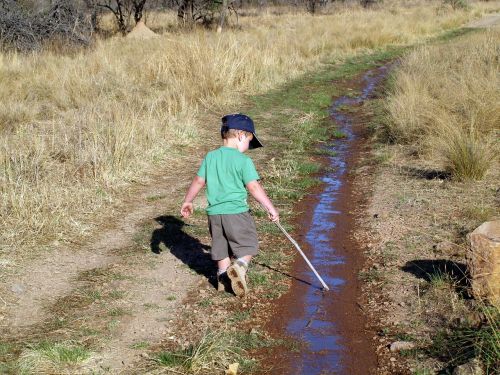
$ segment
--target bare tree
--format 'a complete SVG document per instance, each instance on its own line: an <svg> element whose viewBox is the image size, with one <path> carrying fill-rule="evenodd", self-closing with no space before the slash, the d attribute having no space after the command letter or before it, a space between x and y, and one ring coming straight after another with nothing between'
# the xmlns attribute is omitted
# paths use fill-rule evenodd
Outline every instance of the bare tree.
<svg viewBox="0 0 500 375"><path fill-rule="evenodd" d="M111 11L115 18L119 31L125 34L128 30L130 26L130 20L133 14L134 21L137 23L142 19L143 15L144 8L147 0L97 0L96 6Z"/></svg>
<svg viewBox="0 0 500 375"><path fill-rule="evenodd" d="M137 24L142 18L143 16L143 11L147 0L132 0L132 3L134 11L134 19Z"/></svg>
<svg viewBox="0 0 500 375"><path fill-rule="evenodd" d="M233 1L229 0L180 0L178 11L179 19L185 24L200 23L205 26L210 26L217 24L218 31L221 31L223 26L229 24L230 22L237 24L238 20L238 14Z"/></svg>

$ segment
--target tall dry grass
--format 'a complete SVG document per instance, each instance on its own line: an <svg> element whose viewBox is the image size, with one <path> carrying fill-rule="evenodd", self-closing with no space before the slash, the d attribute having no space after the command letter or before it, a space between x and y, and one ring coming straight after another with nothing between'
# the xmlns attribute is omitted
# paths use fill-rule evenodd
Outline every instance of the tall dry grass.
<svg viewBox="0 0 500 375"><path fill-rule="evenodd" d="M328 61L390 45L409 44L458 26L478 14L475 10L453 12L444 10L436 3L427 2L406 7L393 5L371 10L346 7L331 15L311 16L307 14L267 15L241 18L241 29L227 31L220 35L204 30L166 32L155 39L139 41L117 38L98 42L94 49L67 56L47 52L32 55L0 54L0 196L1 258L25 254L36 245L40 246L90 232L92 215L116 201L123 186L137 180L157 164L168 165L168 160L183 154L182 147L202 144L205 129L216 129L218 124L199 124L197 115L206 110L222 113L235 109L245 95L263 92Z"/></svg>
<svg viewBox="0 0 500 375"><path fill-rule="evenodd" d="M451 44L420 48L410 53L403 61L396 75L394 93L389 97L387 108L391 119L388 123L388 136L394 141L404 143L417 143L420 147L422 158L432 159L438 157L442 166L446 168L458 179L482 179L496 160L499 149L498 139L500 130L500 47L498 43L500 33L497 29L463 38Z"/></svg>

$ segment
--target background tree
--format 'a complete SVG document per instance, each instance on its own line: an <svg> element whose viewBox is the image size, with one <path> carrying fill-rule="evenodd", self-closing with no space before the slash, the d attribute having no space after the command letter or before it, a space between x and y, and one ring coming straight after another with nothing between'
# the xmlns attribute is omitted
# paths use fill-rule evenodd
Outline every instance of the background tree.
<svg viewBox="0 0 500 375"><path fill-rule="evenodd" d="M137 23L142 19L145 6L147 0L97 0L95 6L111 11L115 18L117 24L118 30L124 34L129 30L130 26L130 20L133 14L134 22ZM94 0L90 0L91 2Z"/></svg>

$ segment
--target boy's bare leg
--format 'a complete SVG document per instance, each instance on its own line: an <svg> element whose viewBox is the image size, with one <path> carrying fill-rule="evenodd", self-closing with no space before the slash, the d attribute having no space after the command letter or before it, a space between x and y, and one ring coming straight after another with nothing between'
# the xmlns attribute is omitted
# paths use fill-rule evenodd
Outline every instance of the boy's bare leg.
<svg viewBox="0 0 500 375"><path fill-rule="evenodd" d="M231 261L229 257L217 261L218 270L223 272L231 265Z"/></svg>

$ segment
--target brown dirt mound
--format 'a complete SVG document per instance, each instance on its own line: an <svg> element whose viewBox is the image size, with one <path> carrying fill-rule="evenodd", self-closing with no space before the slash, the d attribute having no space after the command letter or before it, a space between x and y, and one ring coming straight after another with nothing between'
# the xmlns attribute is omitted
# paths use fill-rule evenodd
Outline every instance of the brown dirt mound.
<svg viewBox="0 0 500 375"><path fill-rule="evenodd" d="M143 39L147 39L152 38L158 36L158 34L157 34L148 28L143 21L139 21L129 34L127 34L127 38Z"/></svg>

